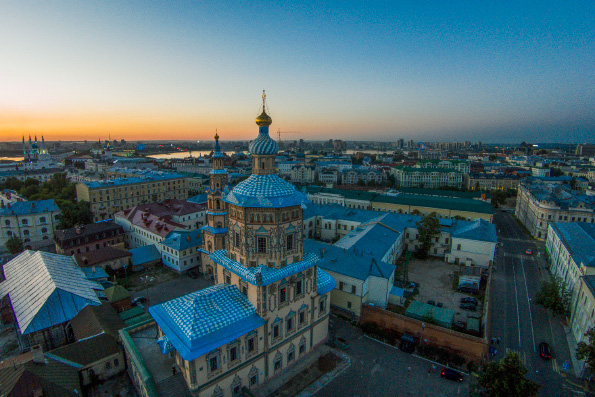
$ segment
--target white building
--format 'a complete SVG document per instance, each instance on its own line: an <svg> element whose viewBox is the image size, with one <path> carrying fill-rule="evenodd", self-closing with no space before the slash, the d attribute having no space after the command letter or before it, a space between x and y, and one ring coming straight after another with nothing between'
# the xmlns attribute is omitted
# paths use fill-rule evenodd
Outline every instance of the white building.
<svg viewBox="0 0 595 397"><path fill-rule="evenodd" d="M461 188L463 181L463 173L445 168L434 168L430 167L426 168L396 167L391 169L391 173L395 178L397 184L403 187L418 187L429 188L452 187Z"/></svg>
<svg viewBox="0 0 595 397"><path fill-rule="evenodd" d="M198 266L202 274L203 271L201 264L201 253L200 249L203 244L201 233L197 230L193 231L174 231L169 233L157 246L161 254L163 264L179 272L183 272Z"/></svg>
<svg viewBox="0 0 595 397"><path fill-rule="evenodd" d="M26 249L31 249L46 245L53 245L53 239L56 226L59 222L60 210L53 199L46 200L17 202L0 207L0 251L6 251L6 241L12 237L19 237L23 242Z"/></svg>

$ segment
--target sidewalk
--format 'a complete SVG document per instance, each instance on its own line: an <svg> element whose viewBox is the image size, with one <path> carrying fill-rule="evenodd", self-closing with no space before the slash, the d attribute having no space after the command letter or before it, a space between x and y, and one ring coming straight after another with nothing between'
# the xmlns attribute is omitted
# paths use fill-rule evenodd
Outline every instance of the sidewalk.
<svg viewBox="0 0 595 397"><path fill-rule="evenodd" d="M572 363L572 367L575 375L580 380L583 372L584 366L584 360L578 360L576 357L576 352L575 350L577 343L571 330L568 326L563 326L566 336L570 352L571 359Z"/></svg>
<svg viewBox="0 0 595 397"><path fill-rule="evenodd" d="M351 362L349 357L344 353L338 350L332 348L326 345L322 345L314 351L307 357L301 360L294 366L270 380L267 380L265 384L254 393L257 396L267 396L275 392L282 387L293 378L297 376L310 367L317 364L319 358L331 352L338 357L341 358L341 362L331 371L323 375L313 383L300 392L298 395L303 397L312 395L329 382L344 370L350 366Z"/></svg>

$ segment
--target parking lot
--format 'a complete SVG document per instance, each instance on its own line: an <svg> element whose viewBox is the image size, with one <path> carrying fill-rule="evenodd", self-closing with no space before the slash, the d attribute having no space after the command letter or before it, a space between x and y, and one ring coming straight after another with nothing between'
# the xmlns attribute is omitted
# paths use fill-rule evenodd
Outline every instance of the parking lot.
<svg viewBox="0 0 595 397"><path fill-rule="evenodd" d="M481 301L475 312L464 310L459 307L461 298L472 296L474 295L457 292L453 287L458 281L457 273L460 267L459 265L451 264L437 259L431 258L423 260L412 259L409 265L409 280L418 284L419 294L413 299L426 303L431 300L437 304L442 303L443 307L453 310L455 314L454 320L466 322L469 314L480 314L482 310L482 306Z"/></svg>

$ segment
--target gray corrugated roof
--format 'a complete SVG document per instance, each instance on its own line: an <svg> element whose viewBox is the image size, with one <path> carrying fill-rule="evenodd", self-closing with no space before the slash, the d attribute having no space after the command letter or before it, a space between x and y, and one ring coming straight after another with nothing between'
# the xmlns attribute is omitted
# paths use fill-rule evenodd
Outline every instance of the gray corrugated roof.
<svg viewBox="0 0 595 397"><path fill-rule="evenodd" d="M43 252L25 251L3 266L6 279L0 286L0 298L8 293L21 333L28 333L54 325L72 319L85 306L89 304L101 304L94 290L99 290L103 289L99 284L86 279L85 275L80 268L76 265L71 257ZM40 310L42 315L36 318Z"/></svg>

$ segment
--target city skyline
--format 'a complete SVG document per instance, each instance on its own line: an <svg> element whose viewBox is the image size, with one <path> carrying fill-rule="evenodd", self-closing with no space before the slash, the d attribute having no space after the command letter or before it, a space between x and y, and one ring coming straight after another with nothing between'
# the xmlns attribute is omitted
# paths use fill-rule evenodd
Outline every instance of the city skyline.
<svg viewBox="0 0 595 397"><path fill-rule="evenodd" d="M255 128L253 121L259 110L261 89L266 89L273 131L299 131L301 135L287 135L287 139L385 141L403 138L417 141L552 142L580 143L590 141L595 127L595 64L593 4L574 2L532 2L510 7L487 4L409 4L317 3L303 4L167 3L133 4L109 3L33 3L3 2L0 51L9 55L0 65L0 141L19 141L23 135L44 135L47 140L95 140L109 136L130 140L212 140L213 130L218 129L223 140L250 140Z"/></svg>

